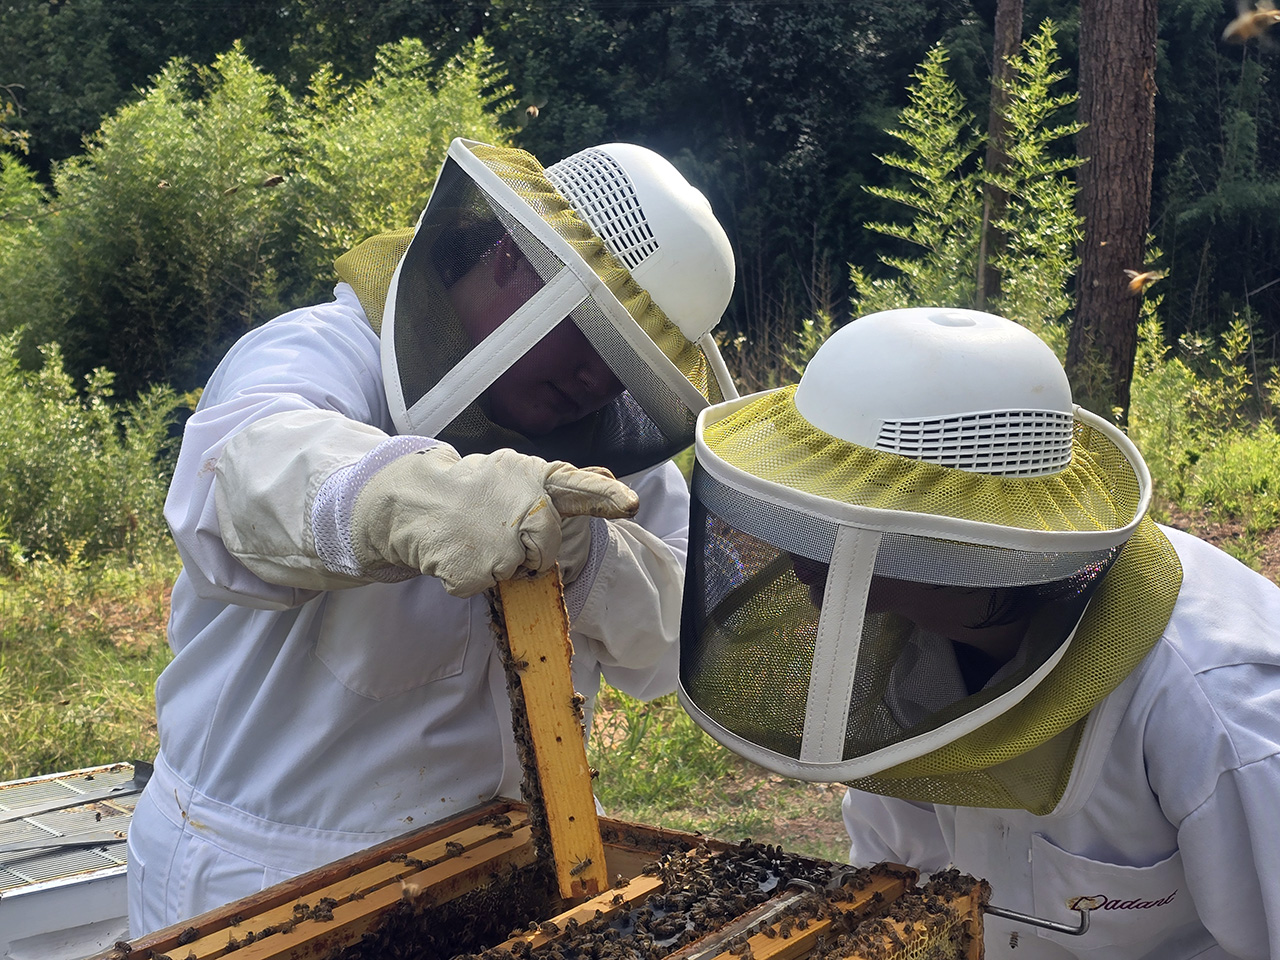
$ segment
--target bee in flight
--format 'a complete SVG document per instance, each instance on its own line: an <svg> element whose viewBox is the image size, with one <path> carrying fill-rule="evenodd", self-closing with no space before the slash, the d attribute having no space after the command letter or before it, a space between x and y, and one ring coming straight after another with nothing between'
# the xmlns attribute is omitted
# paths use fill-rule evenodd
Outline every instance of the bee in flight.
<svg viewBox="0 0 1280 960"><path fill-rule="evenodd" d="M1128 289L1131 294L1138 295L1142 294L1147 286L1165 277L1165 272L1157 270L1137 271L1125 269L1124 274L1129 277Z"/></svg>
<svg viewBox="0 0 1280 960"><path fill-rule="evenodd" d="M1255 9L1250 9L1244 2L1238 6L1238 15L1225 28L1222 35L1222 40L1240 43L1244 43L1251 39L1263 35L1274 24L1280 21L1280 12L1270 0L1259 0Z"/></svg>

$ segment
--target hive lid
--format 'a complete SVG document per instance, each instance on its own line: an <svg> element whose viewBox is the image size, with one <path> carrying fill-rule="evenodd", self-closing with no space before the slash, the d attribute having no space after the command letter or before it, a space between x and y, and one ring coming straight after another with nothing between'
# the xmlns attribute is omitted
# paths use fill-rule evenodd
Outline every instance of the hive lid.
<svg viewBox="0 0 1280 960"><path fill-rule="evenodd" d="M144 764L119 763L0 783L0 896L10 897L35 885L96 875L104 871L123 873L127 861L125 846L130 819L150 766Z"/></svg>

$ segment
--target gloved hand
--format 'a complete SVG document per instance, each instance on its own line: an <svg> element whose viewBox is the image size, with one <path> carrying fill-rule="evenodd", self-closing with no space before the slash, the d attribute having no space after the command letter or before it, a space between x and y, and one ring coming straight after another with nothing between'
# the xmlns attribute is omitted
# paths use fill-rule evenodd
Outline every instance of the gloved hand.
<svg viewBox="0 0 1280 960"><path fill-rule="evenodd" d="M580 469L564 462L550 462L510 450L461 458L452 448L444 445L396 459L375 473L357 497L351 513L351 531L355 556L368 569L391 565L409 567L440 578L449 594L470 597L512 576L521 568L542 573L555 562L562 542L561 518L575 516L632 517L640 506L636 494L603 468Z"/></svg>

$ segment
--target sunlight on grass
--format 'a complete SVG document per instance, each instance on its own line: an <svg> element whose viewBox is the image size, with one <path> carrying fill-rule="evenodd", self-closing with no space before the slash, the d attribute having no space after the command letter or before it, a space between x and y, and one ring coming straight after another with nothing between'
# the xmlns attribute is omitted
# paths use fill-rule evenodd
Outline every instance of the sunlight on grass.
<svg viewBox="0 0 1280 960"><path fill-rule="evenodd" d="M841 862L847 857L848 843L839 814L843 787L801 783L776 776L737 757L698 729L671 694L645 704L607 687L600 696L589 744L589 762L601 772L595 788L608 817L637 823L699 833L731 842L745 838L779 844L791 851Z"/></svg>
<svg viewBox="0 0 1280 960"><path fill-rule="evenodd" d="M86 563L27 562L0 583L0 781L137 758L150 759L157 749L153 691L155 679L171 657L164 633L167 590L177 571L177 559L167 544L128 564L117 558Z"/></svg>

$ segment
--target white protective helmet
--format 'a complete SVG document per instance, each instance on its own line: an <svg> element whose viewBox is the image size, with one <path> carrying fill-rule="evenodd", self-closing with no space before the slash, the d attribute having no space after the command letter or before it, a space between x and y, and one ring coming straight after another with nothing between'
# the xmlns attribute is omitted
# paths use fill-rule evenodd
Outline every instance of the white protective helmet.
<svg viewBox="0 0 1280 960"><path fill-rule="evenodd" d="M824 346L807 367L794 399L798 411L814 427L847 442L957 469L1004 476L1028 476L1056 473L1070 463L1074 420L1070 388L1064 369L1046 344L1024 327L990 314L958 309L913 309L868 315Z"/></svg>
<svg viewBox="0 0 1280 960"><path fill-rule="evenodd" d="M459 139L453 142L430 199L389 284L381 330L385 387L393 419L400 432L439 437L466 453L509 447L549 458L608 467L620 476L658 463L691 444L696 415L708 405L737 395L710 333L730 301L735 267L730 246L705 197L654 151L633 144L607 144L579 152L544 170L529 153ZM556 373L568 352L583 358L581 369Z"/></svg>
<svg viewBox="0 0 1280 960"><path fill-rule="evenodd" d="M1047 344L1013 322L977 311L926 307L867 315L834 333L810 361L799 385L718 404L698 417L679 698L701 727L722 743L761 766L798 779L849 783L939 752L1004 717L1031 697L1063 658L1091 598L1142 520L1151 496L1149 475L1138 451L1115 426L1073 405L1063 368ZM1065 728L1024 710L1017 715L1018 735L1049 740ZM935 785L944 771L983 759L948 756L919 779ZM1116 641L1116 669L1131 667L1129 643ZM963 793L945 801L1001 805Z"/></svg>

